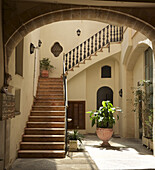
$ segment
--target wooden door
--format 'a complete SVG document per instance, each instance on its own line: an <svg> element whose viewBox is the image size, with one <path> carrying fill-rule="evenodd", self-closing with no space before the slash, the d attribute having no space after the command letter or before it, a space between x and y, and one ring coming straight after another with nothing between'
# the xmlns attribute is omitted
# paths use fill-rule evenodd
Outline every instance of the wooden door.
<svg viewBox="0 0 155 170"><path fill-rule="evenodd" d="M85 129L85 101L69 101L68 104L68 118L70 118L73 120L70 122L68 122L68 129Z"/></svg>

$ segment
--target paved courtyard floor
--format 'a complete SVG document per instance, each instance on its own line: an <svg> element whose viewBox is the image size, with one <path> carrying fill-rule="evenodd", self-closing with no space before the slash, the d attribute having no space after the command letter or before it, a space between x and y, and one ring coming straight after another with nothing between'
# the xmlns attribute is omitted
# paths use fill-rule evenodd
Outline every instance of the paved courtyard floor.
<svg viewBox="0 0 155 170"><path fill-rule="evenodd" d="M17 159L13 164L11 170L98 170L107 169L105 170L111 169L115 170L120 169L118 170L129 169L155 169L155 158L153 155L152 157L152 152L148 150L143 146L142 145L140 141L134 139L130 139L112 138L110 142L111 146L112 147L104 148L99 145L103 142L98 139L96 135L86 135L85 139L83 142L83 146L81 146L81 148L79 152L68 152L66 158L62 159Z"/></svg>

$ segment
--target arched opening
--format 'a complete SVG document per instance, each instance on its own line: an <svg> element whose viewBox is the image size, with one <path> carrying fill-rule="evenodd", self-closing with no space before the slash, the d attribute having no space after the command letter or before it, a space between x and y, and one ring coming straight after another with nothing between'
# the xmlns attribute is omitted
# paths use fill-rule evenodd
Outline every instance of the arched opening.
<svg viewBox="0 0 155 170"><path fill-rule="evenodd" d="M102 107L102 101L106 101L109 100L113 105L113 92L111 88L109 87L104 87L106 86L99 88L97 92L97 108L98 110L101 105Z"/></svg>
<svg viewBox="0 0 155 170"><path fill-rule="evenodd" d="M153 26L150 25L143 21L138 18L132 16L125 13L109 9L103 9L95 7L91 7L87 8L86 7L76 8L72 8L60 10L58 9L51 12L52 11L47 11L39 6L37 6L36 8L35 6L35 11L38 11L37 17L33 12L34 12L34 7L22 13L23 16L29 13L30 18L24 18L24 23L17 19L17 25L15 29L14 23L10 23L11 19L11 17L9 20L6 25L12 25L12 27L6 27L5 32L7 33L4 40L6 51L6 57L7 55L8 59L12 52L15 47L20 41L20 40L30 32L47 24L48 24L61 21L70 20L90 20L108 23L110 24L119 25L130 27L138 31L139 31L146 36L151 40L154 40L154 35L155 35Z"/></svg>

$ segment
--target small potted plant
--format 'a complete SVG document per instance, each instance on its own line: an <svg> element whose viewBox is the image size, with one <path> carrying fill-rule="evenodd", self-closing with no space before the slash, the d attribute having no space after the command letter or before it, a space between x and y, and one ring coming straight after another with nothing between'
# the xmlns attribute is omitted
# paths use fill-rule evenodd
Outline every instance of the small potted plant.
<svg viewBox="0 0 155 170"><path fill-rule="evenodd" d="M110 144L108 142L112 136L113 132L113 124L115 124L115 119L114 115L113 115L116 110L115 106L114 108L111 102L110 104L110 101L102 101L102 106L98 109L100 110L94 111L90 111L86 113L90 113L90 120L92 120L92 128L96 123L97 128L96 131L98 138L102 140L103 141L102 146L109 146ZM117 119L119 119L119 117L117 114Z"/></svg>
<svg viewBox="0 0 155 170"><path fill-rule="evenodd" d="M40 69L41 77L49 77L49 71L51 71L54 67L54 66L50 64L50 62L49 58L42 58L44 59L40 60Z"/></svg>
<svg viewBox="0 0 155 170"><path fill-rule="evenodd" d="M82 139L85 137L76 130L73 131L67 133L69 134L67 135L69 143L69 150L72 151L77 151L78 147L78 140L81 144L82 143Z"/></svg>

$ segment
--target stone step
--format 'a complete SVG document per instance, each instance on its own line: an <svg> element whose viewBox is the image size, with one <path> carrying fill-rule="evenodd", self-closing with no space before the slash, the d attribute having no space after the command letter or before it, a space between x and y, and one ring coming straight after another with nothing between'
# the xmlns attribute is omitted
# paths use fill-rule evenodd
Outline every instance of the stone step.
<svg viewBox="0 0 155 170"><path fill-rule="evenodd" d="M31 116L64 116L65 115L65 111L31 111Z"/></svg>
<svg viewBox="0 0 155 170"><path fill-rule="evenodd" d="M43 95L54 94L57 95L55 94L59 94L63 95L63 90L47 90L49 91L42 90L38 90L37 93L37 95Z"/></svg>
<svg viewBox="0 0 155 170"><path fill-rule="evenodd" d="M48 97L50 98L37 98L34 100L40 102L49 101L64 101L64 98L52 98Z"/></svg>
<svg viewBox="0 0 155 170"><path fill-rule="evenodd" d="M63 150L19 150L18 153L18 157L21 158L64 158L65 156L65 151Z"/></svg>
<svg viewBox="0 0 155 170"><path fill-rule="evenodd" d="M25 128L25 134L28 135L64 135L65 133L65 128Z"/></svg>
<svg viewBox="0 0 155 170"><path fill-rule="evenodd" d="M37 111L65 111L65 106L33 106L32 108L33 112L34 110Z"/></svg>
<svg viewBox="0 0 155 170"><path fill-rule="evenodd" d="M64 99L64 95L62 94L50 94L38 95L37 93L36 98L37 99L41 99L46 98L44 99L48 98L51 98Z"/></svg>
<svg viewBox="0 0 155 170"><path fill-rule="evenodd" d="M63 81L63 78L41 78L40 76L39 81L39 82L42 81Z"/></svg>
<svg viewBox="0 0 155 170"><path fill-rule="evenodd" d="M63 91L63 87L38 87L37 91Z"/></svg>
<svg viewBox="0 0 155 170"><path fill-rule="evenodd" d="M65 149L65 142L21 142L20 145L20 149L23 150L61 150Z"/></svg>
<svg viewBox="0 0 155 170"><path fill-rule="evenodd" d="M43 102L38 101L34 101L34 106L64 106L65 102L63 101L41 101Z"/></svg>
<svg viewBox="0 0 155 170"><path fill-rule="evenodd" d="M29 116L29 122L64 122L65 120L65 116Z"/></svg>
<svg viewBox="0 0 155 170"><path fill-rule="evenodd" d="M39 81L38 86L39 84L39 86L44 84L47 85L45 84L49 85L53 84L51 85L55 84L59 84L63 85L63 81L51 81L47 80L49 81Z"/></svg>
<svg viewBox="0 0 155 170"><path fill-rule="evenodd" d="M27 128L65 128L65 123L63 122L27 122Z"/></svg>
<svg viewBox="0 0 155 170"><path fill-rule="evenodd" d="M53 84L38 84L39 89L40 87L49 88L54 87L59 88L57 87L62 88L63 86L63 84L57 84L51 83Z"/></svg>
<svg viewBox="0 0 155 170"><path fill-rule="evenodd" d="M64 142L65 140L65 135L23 135L23 140L21 141L26 142Z"/></svg>

